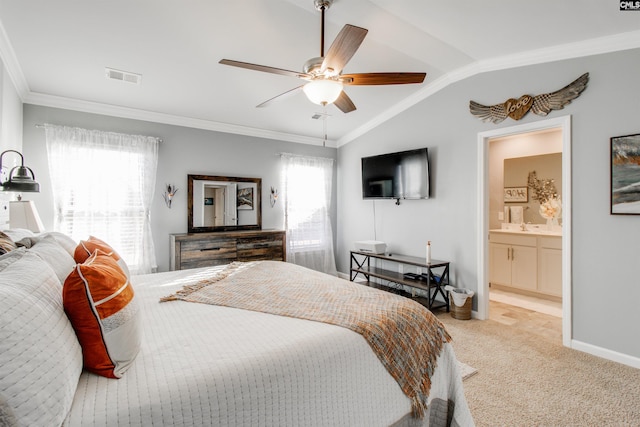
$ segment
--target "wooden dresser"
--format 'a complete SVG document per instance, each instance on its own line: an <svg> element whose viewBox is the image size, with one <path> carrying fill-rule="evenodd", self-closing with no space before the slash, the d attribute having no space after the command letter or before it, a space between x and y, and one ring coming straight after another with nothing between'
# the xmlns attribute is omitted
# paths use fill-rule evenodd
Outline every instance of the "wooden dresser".
<svg viewBox="0 0 640 427"><path fill-rule="evenodd" d="M170 234L171 248L170 270L178 270L225 264L235 261L271 260L286 261L286 243L285 232L281 230L253 230L249 231L233 231L204 233Z"/></svg>

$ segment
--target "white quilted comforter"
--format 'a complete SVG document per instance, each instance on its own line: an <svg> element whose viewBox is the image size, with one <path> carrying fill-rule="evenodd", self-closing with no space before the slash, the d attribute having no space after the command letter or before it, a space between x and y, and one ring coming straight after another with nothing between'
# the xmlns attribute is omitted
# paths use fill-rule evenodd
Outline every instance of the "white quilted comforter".
<svg viewBox="0 0 640 427"><path fill-rule="evenodd" d="M144 315L142 349L131 367L120 380L109 379L84 372L81 376L72 407L64 426L137 426L196 425L219 426L366 426L417 425L408 415L411 409L410 402L361 336L347 329L322 323L230 308L177 301L159 304L159 298L171 294L185 284L203 277L213 267L140 276L132 279ZM451 425L474 425L463 394L461 380L452 348L446 344L433 379L430 399L453 400L457 406ZM438 407L433 400L430 412Z"/></svg>

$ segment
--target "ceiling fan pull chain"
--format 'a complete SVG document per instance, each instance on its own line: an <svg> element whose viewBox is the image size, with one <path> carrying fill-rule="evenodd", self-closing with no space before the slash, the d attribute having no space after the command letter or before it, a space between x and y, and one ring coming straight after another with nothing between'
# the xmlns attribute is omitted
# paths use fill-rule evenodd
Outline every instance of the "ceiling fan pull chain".
<svg viewBox="0 0 640 427"><path fill-rule="evenodd" d="M323 107L323 135L324 133L323 147L326 147L327 137L327 112L326 103Z"/></svg>

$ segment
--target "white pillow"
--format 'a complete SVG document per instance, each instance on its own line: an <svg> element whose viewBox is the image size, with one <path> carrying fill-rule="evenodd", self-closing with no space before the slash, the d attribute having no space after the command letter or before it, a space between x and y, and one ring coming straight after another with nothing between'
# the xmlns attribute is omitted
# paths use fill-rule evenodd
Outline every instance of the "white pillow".
<svg viewBox="0 0 640 427"><path fill-rule="evenodd" d="M38 255L53 268L62 286L67 277L73 270L76 264L75 261L65 248L60 245L53 235L48 235L37 240L35 244L29 249L29 251Z"/></svg>
<svg viewBox="0 0 640 427"><path fill-rule="evenodd" d="M82 352L74 331L63 309L62 296L58 278L52 268L37 255L27 250L21 257L13 262L7 262L0 274L0 394L3 399L3 411L10 413L17 419L19 425L61 425L70 409L82 369Z"/></svg>
<svg viewBox="0 0 640 427"><path fill-rule="evenodd" d="M43 238L48 236L52 236L56 241L61 246L68 252L71 257L73 257L76 247L78 243L70 237L64 233L52 231L53 232L46 232L39 235Z"/></svg>

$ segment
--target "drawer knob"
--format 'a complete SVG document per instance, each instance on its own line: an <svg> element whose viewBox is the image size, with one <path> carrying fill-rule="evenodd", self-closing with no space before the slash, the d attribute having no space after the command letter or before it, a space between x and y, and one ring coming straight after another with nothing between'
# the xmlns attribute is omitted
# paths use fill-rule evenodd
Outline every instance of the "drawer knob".
<svg viewBox="0 0 640 427"><path fill-rule="evenodd" d="M199 250L201 251L217 251L221 249L220 247L216 247L214 248L205 248Z"/></svg>

